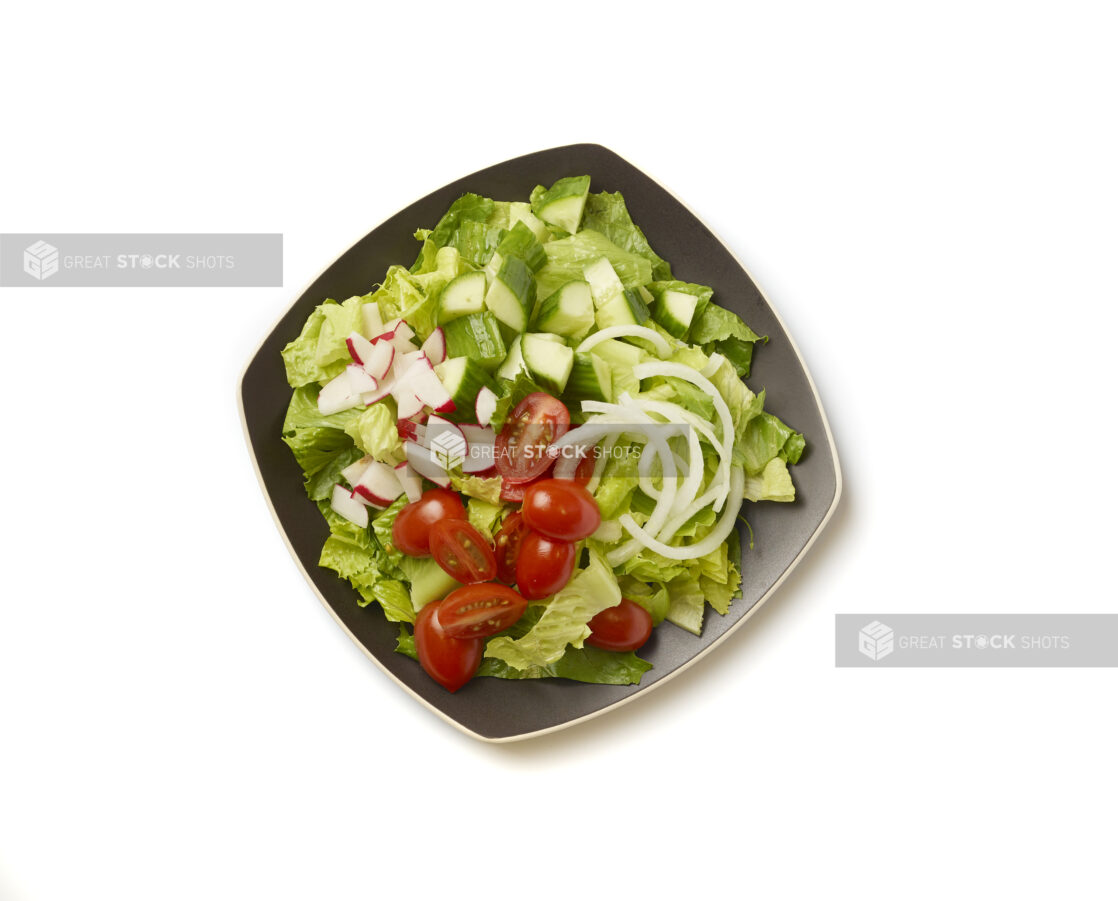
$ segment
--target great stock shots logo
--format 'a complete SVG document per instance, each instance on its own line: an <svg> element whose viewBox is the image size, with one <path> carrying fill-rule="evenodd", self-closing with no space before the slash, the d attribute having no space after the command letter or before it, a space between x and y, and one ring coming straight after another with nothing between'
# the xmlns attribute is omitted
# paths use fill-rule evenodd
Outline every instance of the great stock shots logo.
<svg viewBox="0 0 1118 901"><path fill-rule="evenodd" d="M59 271L59 253L57 248L42 240L38 240L24 250L23 259L23 269L27 274L40 281L45 280Z"/></svg>
<svg viewBox="0 0 1118 901"><path fill-rule="evenodd" d="M882 659L892 653L894 649L894 630L879 621L874 621L864 627L858 634L858 649L865 656L875 661Z"/></svg>

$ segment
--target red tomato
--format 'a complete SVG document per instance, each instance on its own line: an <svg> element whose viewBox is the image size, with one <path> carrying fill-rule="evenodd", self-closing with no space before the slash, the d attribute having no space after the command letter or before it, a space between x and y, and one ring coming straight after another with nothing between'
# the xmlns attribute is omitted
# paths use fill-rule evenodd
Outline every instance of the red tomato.
<svg viewBox="0 0 1118 901"><path fill-rule="evenodd" d="M494 553L484 536L465 519L443 519L430 527L430 551L437 563L456 581L464 583L487 582L495 577L497 569Z"/></svg>
<svg viewBox="0 0 1118 901"><path fill-rule="evenodd" d="M481 663L484 643L481 639L457 639L446 635L438 621L437 615L441 602L430 602L422 608L416 619L414 635L417 654L420 664L429 675L450 692L455 692L473 677Z"/></svg>
<svg viewBox="0 0 1118 901"><path fill-rule="evenodd" d="M633 651L643 646L651 634L652 628L652 620L650 614L642 606L623 598L619 604L601 611L588 622L592 634L586 639L586 643L606 650L617 651Z"/></svg>
<svg viewBox="0 0 1118 901"><path fill-rule="evenodd" d="M405 505L398 513L392 528L392 542L398 550L410 556L428 556L430 552L430 529L434 523L444 519L466 520L466 512L461 500L456 493L447 489L435 488L424 493L420 500Z"/></svg>
<svg viewBox="0 0 1118 901"><path fill-rule="evenodd" d="M585 488L571 480L551 478L532 483L525 491L522 512L525 520L531 528L549 537L566 541L576 541L591 535L601 523L600 511L593 497Z"/></svg>
<svg viewBox="0 0 1118 901"><path fill-rule="evenodd" d="M520 512L512 512L504 521L495 538L495 552L497 571L497 577L500 581L510 584L516 583L516 566L521 542L528 529Z"/></svg>
<svg viewBox="0 0 1118 901"><path fill-rule="evenodd" d="M467 638L479 639L489 637L510 627L522 616L527 606L527 601L513 589L496 583L467 585L452 591L439 605L438 616L439 624L447 636L460 639Z"/></svg>
<svg viewBox="0 0 1118 901"><path fill-rule="evenodd" d="M594 456L592 454L588 454L581 459L577 467L572 481L581 486L586 487L592 478L596 463Z"/></svg>
<svg viewBox="0 0 1118 901"><path fill-rule="evenodd" d="M521 594L528 599L538 599L550 596L565 586L571 577L577 557L576 546L573 542L554 540L529 529L521 541L516 566L516 581Z"/></svg>
<svg viewBox="0 0 1118 901"><path fill-rule="evenodd" d="M527 482L541 475L553 462L553 458L545 452L549 445L566 433L570 424L569 411L561 401L544 392L536 392L529 395L516 406L506 421L495 443L496 469L507 482Z"/></svg>

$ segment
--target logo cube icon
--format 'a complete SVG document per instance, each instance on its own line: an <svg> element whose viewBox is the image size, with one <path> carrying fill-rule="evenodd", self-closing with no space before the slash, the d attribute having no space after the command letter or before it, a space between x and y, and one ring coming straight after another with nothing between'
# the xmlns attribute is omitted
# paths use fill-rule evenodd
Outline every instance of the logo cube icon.
<svg viewBox="0 0 1118 901"><path fill-rule="evenodd" d="M463 465L468 445L459 429L452 427L444 427L439 429L437 434L430 438L431 455L442 468L449 471ZM433 427L429 427L429 435Z"/></svg>
<svg viewBox="0 0 1118 901"><path fill-rule="evenodd" d="M858 641L859 652L875 661L882 659L892 653L894 649L894 631L884 624L878 621L874 621L866 626L859 632Z"/></svg>
<svg viewBox="0 0 1118 901"><path fill-rule="evenodd" d="M39 240L24 250L24 272L39 280L44 280L57 272L59 268L59 254L57 249L44 241Z"/></svg>

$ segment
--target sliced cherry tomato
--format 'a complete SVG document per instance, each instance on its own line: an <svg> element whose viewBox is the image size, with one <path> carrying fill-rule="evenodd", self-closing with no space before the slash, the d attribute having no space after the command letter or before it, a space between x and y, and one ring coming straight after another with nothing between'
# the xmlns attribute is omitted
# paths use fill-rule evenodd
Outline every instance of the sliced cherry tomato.
<svg viewBox="0 0 1118 901"><path fill-rule="evenodd" d="M592 634L585 639L586 643L606 650L617 651L633 651L643 646L650 636L652 629L652 620L650 614L641 606L627 599L623 598L619 604L601 611L588 622Z"/></svg>
<svg viewBox="0 0 1118 901"><path fill-rule="evenodd" d="M599 508L593 497L585 488L571 480L550 478L533 483L526 488L522 509L523 517L530 527L549 537L566 541L577 541L590 535L599 527L601 520Z"/></svg>
<svg viewBox="0 0 1118 901"><path fill-rule="evenodd" d="M510 627L522 616L527 606L527 600L512 589L496 583L466 585L453 591L439 604L438 617L439 623L446 635L458 639L470 638L477 639L489 637Z"/></svg>
<svg viewBox="0 0 1118 901"><path fill-rule="evenodd" d="M572 481L584 487L588 485L593 475L596 463L595 459L593 455L588 454L581 459L577 467Z"/></svg>
<svg viewBox="0 0 1118 901"><path fill-rule="evenodd" d="M447 636L438 621L437 614L441 602L429 602L417 615L414 634L417 656L422 667L429 675L450 692L455 692L473 677L481 663L484 643L481 639L458 639Z"/></svg>
<svg viewBox="0 0 1118 901"><path fill-rule="evenodd" d="M521 542L528 529L520 512L512 512L504 521L495 538L495 552L497 571L497 577L500 581L510 584L516 583L516 568Z"/></svg>
<svg viewBox="0 0 1118 901"><path fill-rule="evenodd" d="M565 586L571 577L577 557L576 546L573 542L555 540L529 529L521 541L516 566L516 581L521 594L526 598L532 600L550 596Z"/></svg>
<svg viewBox="0 0 1118 901"><path fill-rule="evenodd" d="M547 452L548 447L568 430L570 423L569 411L561 401L542 391L530 394L516 406L506 421L495 443L496 468L506 482L527 482L541 475L553 463L553 459Z"/></svg>
<svg viewBox="0 0 1118 901"><path fill-rule="evenodd" d="M497 569L496 560L493 550L481 532L467 521L460 519L445 519L432 524L430 531L430 551L436 562L456 581L464 583L487 582L495 577Z"/></svg>
<svg viewBox="0 0 1118 901"><path fill-rule="evenodd" d="M444 519L466 520L466 512L461 500L456 493L447 489L435 488L424 493L420 499L404 506L397 515L392 528L392 541L397 549L408 556L428 556L430 552L430 529L434 523Z"/></svg>

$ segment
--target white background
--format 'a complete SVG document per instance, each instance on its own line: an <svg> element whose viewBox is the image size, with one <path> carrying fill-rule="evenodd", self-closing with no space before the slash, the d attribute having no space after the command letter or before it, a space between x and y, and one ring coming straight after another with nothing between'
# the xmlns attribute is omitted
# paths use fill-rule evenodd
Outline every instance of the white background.
<svg viewBox="0 0 1118 901"><path fill-rule="evenodd" d="M0 591L0 899L109 899L461 897L694 896L697 891L758 897L1114 897L1115 670L835 670L834 613L1113 611L1115 253L1118 200L1114 33L1105 4L757 4L734 12L708 4L437 4L260 6L194 4L9 4L0 35L4 100L0 232L277 231L285 235L285 288L240 290L3 290L3 582ZM487 746L459 734L399 691L340 631L303 581L270 520L244 446L233 395L241 368L271 324L323 265L384 218L443 183L507 157L576 140L604 143L650 173L705 218L747 265L781 312L811 367L833 426L847 481L842 507L808 559L748 627L684 676L620 711L554 736L510 746Z"/></svg>

